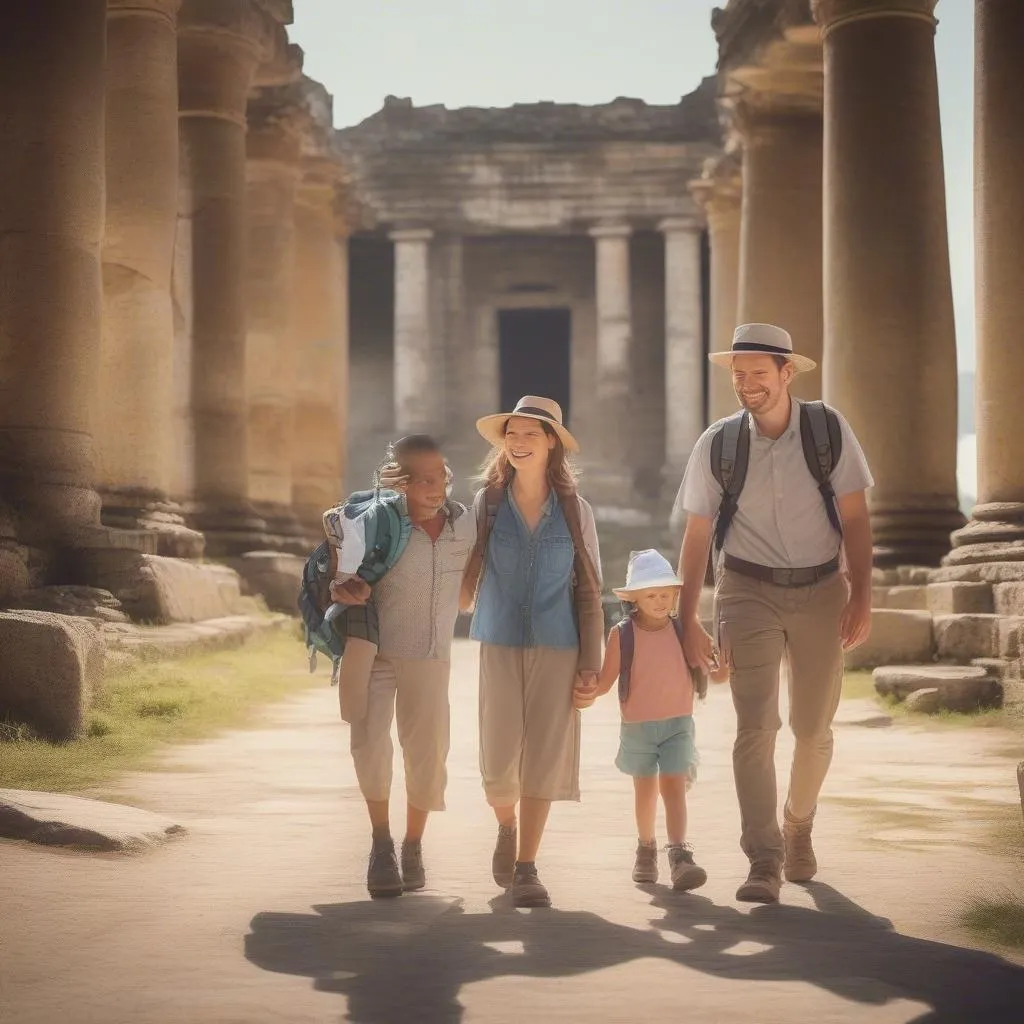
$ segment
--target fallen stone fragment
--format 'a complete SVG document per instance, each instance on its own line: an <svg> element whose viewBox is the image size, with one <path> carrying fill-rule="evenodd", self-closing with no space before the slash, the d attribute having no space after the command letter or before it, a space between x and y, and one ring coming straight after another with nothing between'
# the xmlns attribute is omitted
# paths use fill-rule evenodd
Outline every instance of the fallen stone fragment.
<svg viewBox="0 0 1024 1024"><path fill-rule="evenodd" d="M140 853L187 831L182 826L151 812L123 805L61 794L0 788L0 837L32 842L44 845L71 847L91 851Z"/></svg>

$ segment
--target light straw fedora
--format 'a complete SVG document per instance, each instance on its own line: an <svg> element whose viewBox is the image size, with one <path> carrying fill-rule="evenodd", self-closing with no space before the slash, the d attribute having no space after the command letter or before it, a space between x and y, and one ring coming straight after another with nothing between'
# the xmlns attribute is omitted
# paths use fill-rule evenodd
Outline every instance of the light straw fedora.
<svg viewBox="0 0 1024 1024"><path fill-rule="evenodd" d="M752 323L738 326L734 332L731 351L709 353L708 359L716 365L731 368L734 355L761 353L783 356L792 363L797 372L804 372L812 370L817 366L816 362L808 357L793 352L792 337L785 329L770 324Z"/></svg>
<svg viewBox="0 0 1024 1024"><path fill-rule="evenodd" d="M613 593L622 600L629 601L631 594L641 590L664 587L681 587L682 583L668 561L657 551L653 549L631 552L628 565L626 583L623 588L613 589Z"/></svg>
<svg viewBox="0 0 1024 1024"><path fill-rule="evenodd" d="M521 398L512 412L493 414L478 419L476 425L481 436L495 447L502 447L506 423L511 417L516 416L531 418L548 424L559 437L567 450L575 453L580 451L578 443L568 429L564 427L561 407L556 401L544 397L528 395Z"/></svg>

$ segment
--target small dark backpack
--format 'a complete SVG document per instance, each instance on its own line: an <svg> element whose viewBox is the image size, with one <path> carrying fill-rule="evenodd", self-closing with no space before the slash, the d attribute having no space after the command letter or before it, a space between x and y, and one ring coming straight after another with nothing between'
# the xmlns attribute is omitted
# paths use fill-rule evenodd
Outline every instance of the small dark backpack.
<svg viewBox="0 0 1024 1024"><path fill-rule="evenodd" d="M618 684L618 695L621 703L625 703L629 695L632 666L635 648L635 626L632 615L628 615L615 626L619 635L620 665ZM707 677L701 668L689 667L695 694L702 700L706 698L708 684ZM682 648L684 642L682 624L676 616L671 616L672 626Z"/></svg>
<svg viewBox="0 0 1024 1024"><path fill-rule="evenodd" d="M712 438L710 457L712 473L724 492L715 522L715 550L720 550L737 509L739 498L744 486L749 461L750 441L750 412L743 409L724 420ZM842 454L842 434L837 414L821 401L799 402L800 433L805 460L808 468L818 485L830 524L842 537L842 528L830 477Z"/></svg>

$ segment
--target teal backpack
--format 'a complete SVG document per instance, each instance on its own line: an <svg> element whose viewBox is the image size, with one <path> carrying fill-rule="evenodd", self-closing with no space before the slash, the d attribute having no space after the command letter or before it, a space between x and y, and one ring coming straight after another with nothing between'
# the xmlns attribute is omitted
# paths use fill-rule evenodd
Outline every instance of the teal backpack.
<svg viewBox="0 0 1024 1024"><path fill-rule="evenodd" d="M363 606L347 606L332 602L329 586L337 568L337 548L326 539L314 549L305 563L297 603L303 623L311 673L315 670L318 652L332 660L332 686L337 683L341 660L348 637L357 637L376 644L379 638L379 625L376 607L371 600ZM372 586L382 578L404 553L412 529L403 496L393 491L370 490L353 493L344 504L325 513L325 521L334 516L357 524L353 538L362 533L363 553L356 575Z"/></svg>

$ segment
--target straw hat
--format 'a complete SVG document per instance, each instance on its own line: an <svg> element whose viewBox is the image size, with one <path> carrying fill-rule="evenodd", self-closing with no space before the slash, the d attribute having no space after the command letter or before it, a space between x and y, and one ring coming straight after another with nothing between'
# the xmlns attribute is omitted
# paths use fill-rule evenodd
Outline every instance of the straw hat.
<svg viewBox="0 0 1024 1024"><path fill-rule="evenodd" d="M630 601L633 593L647 589L665 587L681 587L682 583L668 561L657 551L653 549L631 552L627 570L627 577L625 587L618 589L613 589L613 593L622 600Z"/></svg>
<svg viewBox="0 0 1024 1024"><path fill-rule="evenodd" d="M570 432L564 427L561 407L555 400L537 396L523 396L512 412L493 414L478 419L476 426L481 436L495 447L502 447L506 423L513 415L534 419L548 424L556 433L568 451L579 452L579 444Z"/></svg>
<svg viewBox="0 0 1024 1024"><path fill-rule="evenodd" d="M790 334L782 328L768 324L753 323L740 325L734 332L731 351L709 353L708 357L711 363L731 369L733 357L739 354L762 353L773 355L781 355L791 362L798 373L812 370L817 366L816 362L808 357L794 353Z"/></svg>

